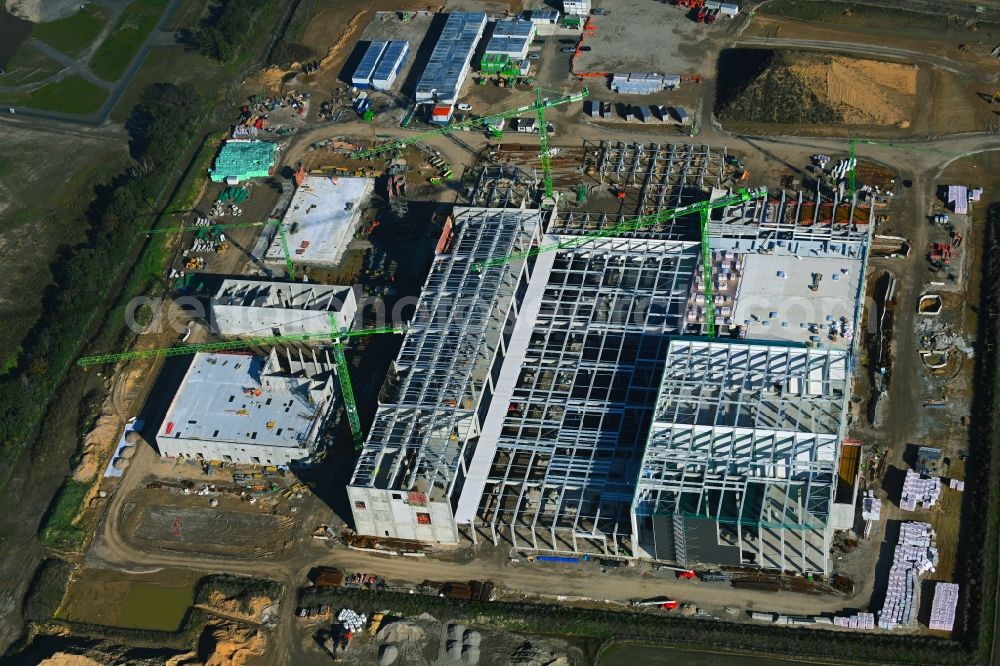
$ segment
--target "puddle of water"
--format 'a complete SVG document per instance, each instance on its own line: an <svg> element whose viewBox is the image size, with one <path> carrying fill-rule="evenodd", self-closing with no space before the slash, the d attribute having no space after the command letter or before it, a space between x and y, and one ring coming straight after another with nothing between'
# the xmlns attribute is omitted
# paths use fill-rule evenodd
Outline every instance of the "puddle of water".
<svg viewBox="0 0 1000 666"><path fill-rule="evenodd" d="M171 587L149 583L131 583L126 598L116 622L119 627L167 631L176 631L180 626L186 612L194 600L194 591L192 587Z"/></svg>

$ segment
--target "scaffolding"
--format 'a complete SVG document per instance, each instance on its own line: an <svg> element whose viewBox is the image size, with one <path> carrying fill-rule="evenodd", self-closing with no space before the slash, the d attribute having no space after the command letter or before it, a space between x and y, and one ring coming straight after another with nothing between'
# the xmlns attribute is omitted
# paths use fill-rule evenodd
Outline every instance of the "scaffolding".
<svg viewBox="0 0 1000 666"><path fill-rule="evenodd" d="M635 480L655 402L669 337L679 334L691 279L697 267L698 243L608 237L574 249L538 254L533 276L525 291L523 314L512 330L506 362L497 378L494 398L487 414L456 514L458 523L474 523L474 536L537 550L620 555L628 552L630 535L629 509ZM548 237L545 242L557 242L568 237Z"/></svg>
<svg viewBox="0 0 1000 666"><path fill-rule="evenodd" d="M651 557L687 564L704 563L757 567L787 571L828 573L827 556L832 532L829 519L835 484L839 443L845 428L849 357L845 350L812 349L796 345L746 342L716 342L680 338L671 342L665 363L666 368L633 503L635 548Z"/></svg>

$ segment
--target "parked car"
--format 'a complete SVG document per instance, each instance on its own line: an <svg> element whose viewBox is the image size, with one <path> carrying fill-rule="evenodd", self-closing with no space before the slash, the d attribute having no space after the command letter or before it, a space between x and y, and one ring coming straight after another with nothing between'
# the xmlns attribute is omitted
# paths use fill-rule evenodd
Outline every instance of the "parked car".
<svg viewBox="0 0 1000 666"><path fill-rule="evenodd" d="M529 53L527 57L528 59L532 60L536 60L540 59L540 55L537 53Z"/></svg>
<svg viewBox="0 0 1000 666"><path fill-rule="evenodd" d="M591 51L592 49L592 47L588 46L581 46L580 49L583 52Z"/></svg>
<svg viewBox="0 0 1000 666"><path fill-rule="evenodd" d="M470 104L466 103L461 103L457 105L457 109L461 111L470 111L472 110L472 106Z"/></svg>
<svg viewBox="0 0 1000 666"><path fill-rule="evenodd" d="M606 16L610 14L610 10L601 8L593 8L590 12L594 15L602 16Z"/></svg>
<svg viewBox="0 0 1000 666"><path fill-rule="evenodd" d="M576 41L571 39L562 39L558 41L561 44L568 45L572 45L576 43Z"/></svg>
<svg viewBox="0 0 1000 666"><path fill-rule="evenodd" d="M561 52L566 53L572 53L576 51L575 47L564 47L560 49Z"/></svg>

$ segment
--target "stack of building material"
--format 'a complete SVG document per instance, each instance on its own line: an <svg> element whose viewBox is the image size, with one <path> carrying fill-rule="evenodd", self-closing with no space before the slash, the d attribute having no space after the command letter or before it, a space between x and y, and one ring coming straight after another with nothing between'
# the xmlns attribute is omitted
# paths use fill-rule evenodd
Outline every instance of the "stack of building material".
<svg viewBox="0 0 1000 666"><path fill-rule="evenodd" d="M867 490L863 499L862 510L862 517L865 521L864 534L865 539L869 538L873 525L880 520L881 510L881 499L875 497L871 490Z"/></svg>
<svg viewBox="0 0 1000 666"><path fill-rule="evenodd" d="M975 202L979 202L984 191L982 187L978 188L974 188L970 189L969 194L969 200Z"/></svg>
<svg viewBox="0 0 1000 666"><path fill-rule="evenodd" d="M949 631L953 629L960 585L952 583L939 582L936 584L929 625L930 629Z"/></svg>
<svg viewBox="0 0 1000 666"><path fill-rule="evenodd" d="M861 612L850 616L835 616L832 623L836 626L845 627L853 629L874 629L876 625L875 622L875 614L866 612Z"/></svg>
<svg viewBox="0 0 1000 666"><path fill-rule="evenodd" d="M879 614L878 624L879 628L890 629L911 625L915 619L918 607L917 592L917 580L918 576L929 571L933 571L938 559L937 549L933 545L933 531L928 523L906 522L900 525L900 535L895 550L883 607Z"/></svg>
<svg viewBox="0 0 1000 666"><path fill-rule="evenodd" d="M940 481L938 477L927 478L912 470L908 470L904 483L900 504L900 508L907 511L914 511L919 506L923 508L930 508L936 504L940 495Z"/></svg>
<svg viewBox="0 0 1000 666"><path fill-rule="evenodd" d="M953 212L957 214L967 214L968 210L968 189L964 186L956 185L948 186L947 198L950 206L951 204Z"/></svg>
<svg viewBox="0 0 1000 666"><path fill-rule="evenodd" d="M949 487L960 492L964 491L964 481L959 480L955 479L951 479L949 482Z"/></svg>

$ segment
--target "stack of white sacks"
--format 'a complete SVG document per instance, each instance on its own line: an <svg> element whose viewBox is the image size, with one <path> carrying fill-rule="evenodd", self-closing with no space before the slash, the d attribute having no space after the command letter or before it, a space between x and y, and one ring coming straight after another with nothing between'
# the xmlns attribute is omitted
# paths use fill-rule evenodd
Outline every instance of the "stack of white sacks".
<svg viewBox="0 0 1000 666"><path fill-rule="evenodd" d="M855 629L874 629L876 625L875 622L875 617L873 613L864 612L860 612L850 616L835 616L833 619L833 625Z"/></svg>
<svg viewBox="0 0 1000 666"><path fill-rule="evenodd" d="M923 508L930 508L936 504L940 495L940 479L937 477L925 478L913 470L908 470L904 483L900 506L902 510L913 511L919 506Z"/></svg>
<svg viewBox="0 0 1000 666"><path fill-rule="evenodd" d="M346 631L353 633L359 632L365 625L367 621L367 616L363 613L360 614L351 609L344 608L340 611L337 617L338 621L342 623Z"/></svg>
<svg viewBox="0 0 1000 666"><path fill-rule="evenodd" d="M939 582L936 584L929 625L929 629L952 631L955 620L955 614L959 591L959 584Z"/></svg>
<svg viewBox="0 0 1000 666"><path fill-rule="evenodd" d="M901 523L900 536L894 554L884 605L879 614L878 626L887 630L910 625L915 621L917 609L917 580L920 575L934 570L938 560L938 553L934 543L934 536L930 525L926 523L912 522Z"/></svg>

